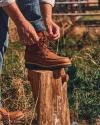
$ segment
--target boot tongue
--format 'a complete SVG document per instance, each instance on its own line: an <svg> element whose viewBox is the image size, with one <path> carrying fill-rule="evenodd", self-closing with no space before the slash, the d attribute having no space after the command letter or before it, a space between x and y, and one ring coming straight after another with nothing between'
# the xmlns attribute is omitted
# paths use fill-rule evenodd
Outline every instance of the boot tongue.
<svg viewBox="0 0 100 125"><path fill-rule="evenodd" d="M41 45L40 47L40 44L38 50L38 54L44 58L46 58L48 55L48 49L46 44Z"/></svg>
<svg viewBox="0 0 100 125"><path fill-rule="evenodd" d="M48 42L49 44L47 36L45 32L40 32L38 33L37 33L40 38L40 42L39 43L40 47L48 47Z"/></svg>
<svg viewBox="0 0 100 125"><path fill-rule="evenodd" d="M39 50L39 54L45 58L47 56L48 52L48 43L49 43L45 32L42 32L38 33L39 38L40 36L40 41L39 41L38 45L40 52Z"/></svg>

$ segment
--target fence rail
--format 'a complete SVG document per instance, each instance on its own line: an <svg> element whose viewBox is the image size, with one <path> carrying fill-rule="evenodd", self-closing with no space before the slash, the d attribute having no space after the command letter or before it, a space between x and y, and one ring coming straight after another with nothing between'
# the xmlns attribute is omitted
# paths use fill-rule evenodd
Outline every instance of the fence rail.
<svg viewBox="0 0 100 125"><path fill-rule="evenodd" d="M100 4L97 2L93 2L81 1L74 1L72 2L56 2L56 4Z"/></svg>
<svg viewBox="0 0 100 125"><path fill-rule="evenodd" d="M100 16L100 13L53 13L54 16Z"/></svg>
<svg viewBox="0 0 100 125"><path fill-rule="evenodd" d="M82 8L82 11L84 11L84 13L83 12L81 13L81 12L78 12L78 10L74 10L74 11L77 11L77 12L76 12L75 13L73 12L71 13L71 12L66 12L66 13L53 13L53 15L55 15L55 16L100 16L100 12L98 13L96 12L89 13L89 12L86 13L85 11L89 11L89 9L92 11L92 9L94 10L100 10L100 2L99 1L96 1L94 2L94 1L93 2L90 2L85 0L85 1L65 1L65 2L56 2L56 5L64 5L65 4L65 5L72 5L72 6L74 5L77 4L78 6L87 4L86 5L95 5L93 7L91 6L92 8L88 8L86 9L86 6L85 9ZM95 7L94 9L93 7ZM72 5L72 4L74 4ZM95 9L95 8L97 8ZM75 9L75 8L74 9Z"/></svg>

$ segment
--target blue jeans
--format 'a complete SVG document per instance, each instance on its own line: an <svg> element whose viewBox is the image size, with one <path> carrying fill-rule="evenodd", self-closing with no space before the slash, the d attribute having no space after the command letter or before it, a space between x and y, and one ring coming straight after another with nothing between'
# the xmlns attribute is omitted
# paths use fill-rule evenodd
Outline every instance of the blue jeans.
<svg viewBox="0 0 100 125"><path fill-rule="evenodd" d="M40 9L39 0L17 0L17 3L21 11L28 21L30 21L30 22L34 27L37 32L45 30L45 28L42 23L41 20L41 14ZM8 17L5 13L1 7L0 9L0 74L1 74L3 62L4 53L5 53L8 46L9 41L8 40ZM1 101L1 84L0 87L0 106L2 106Z"/></svg>
<svg viewBox="0 0 100 125"><path fill-rule="evenodd" d="M1 74L3 62L3 57L5 52L8 45L8 17L2 9L1 7L0 10L0 76ZM0 106L2 106L1 101L1 83L0 86Z"/></svg>
<svg viewBox="0 0 100 125"><path fill-rule="evenodd" d="M41 16L40 7L39 0L17 0L17 3L21 11L28 21L32 22L31 23L34 27L36 31L41 31L45 29L41 21Z"/></svg>

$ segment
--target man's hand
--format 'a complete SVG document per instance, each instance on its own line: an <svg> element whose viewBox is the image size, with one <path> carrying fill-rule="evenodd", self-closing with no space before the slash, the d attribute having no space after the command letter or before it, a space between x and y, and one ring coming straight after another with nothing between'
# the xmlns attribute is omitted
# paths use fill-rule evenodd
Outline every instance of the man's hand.
<svg viewBox="0 0 100 125"><path fill-rule="evenodd" d="M43 16L45 25L46 25L49 35L50 39L52 40L56 40L60 38L60 29L58 25L53 22L52 17L52 6L53 5L49 4L49 2L47 3L41 3L41 9Z"/></svg>
<svg viewBox="0 0 100 125"><path fill-rule="evenodd" d="M39 38L34 28L28 21L24 20L23 23L22 23L18 25L17 24L17 29L21 43L25 45L31 45L39 41Z"/></svg>
<svg viewBox="0 0 100 125"><path fill-rule="evenodd" d="M47 20L46 19L45 24L47 28L48 33L51 40L56 40L60 38L60 29L58 25L51 20Z"/></svg>
<svg viewBox="0 0 100 125"><path fill-rule="evenodd" d="M23 43L25 45L31 45L39 41L39 38L34 28L24 17L20 11L18 7L15 2L13 3L8 5L3 7L3 8L7 14L11 17L17 27L18 33L22 44Z"/></svg>

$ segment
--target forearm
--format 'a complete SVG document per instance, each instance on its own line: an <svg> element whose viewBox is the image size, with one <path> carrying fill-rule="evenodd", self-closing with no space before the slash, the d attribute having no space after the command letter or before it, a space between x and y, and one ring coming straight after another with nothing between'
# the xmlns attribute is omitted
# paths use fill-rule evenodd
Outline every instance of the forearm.
<svg viewBox="0 0 100 125"><path fill-rule="evenodd" d="M45 25L47 29L49 35L49 39L54 40L56 40L60 38L60 30L59 26L55 23L54 22L52 19L52 7L53 7L50 3L42 2L41 5L42 14L43 16ZM47 1L49 2L49 0L44 0Z"/></svg>
<svg viewBox="0 0 100 125"><path fill-rule="evenodd" d="M19 24L23 23L24 19L25 20L24 16L23 16L15 2L13 3L3 7L4 11L6 12L8 16L10 16L16 25L21 25Z"/></svg>
<svg viewBox="0 0 100 125"><path fill-rule="evenodd" d="M43 18L45 22L49 20L52 20L52 5L47 3L42 3L41 5L41 9L43 17Z"/></svg>

